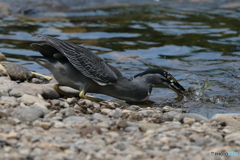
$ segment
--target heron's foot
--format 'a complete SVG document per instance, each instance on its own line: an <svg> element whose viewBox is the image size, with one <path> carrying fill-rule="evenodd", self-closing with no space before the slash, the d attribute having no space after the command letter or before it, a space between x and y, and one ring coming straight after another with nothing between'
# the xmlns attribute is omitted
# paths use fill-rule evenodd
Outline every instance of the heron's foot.
<svg viewBox="0 0 240 160"><path fill-rule="evenodd" d="M74 96L60 89L60 86L62 85L56 84L55 84L53 88L54 88L55 91L62 95L64 95L65 98L70 98Z"/></svg>
<svg viewBox="0 0 240 160"><path fill-rule="evenodd" d="M87 99L93 101L100 102L105 100L99 98L87 96L85 95L85 91L82 90L79 94L79 97L83 99Z"/></svg>

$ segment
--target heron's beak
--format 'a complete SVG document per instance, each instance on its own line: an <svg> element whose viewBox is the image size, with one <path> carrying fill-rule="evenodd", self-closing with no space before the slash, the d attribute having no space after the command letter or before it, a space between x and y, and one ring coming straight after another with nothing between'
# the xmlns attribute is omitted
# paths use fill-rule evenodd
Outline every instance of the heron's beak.
<svg viewBox="0 0 240 160"><path fill-rule="evenodd" d="M187 91L176 81L177 82L173 82L169 84L169 88L178 94L182 95L183 94Z"/></svg>

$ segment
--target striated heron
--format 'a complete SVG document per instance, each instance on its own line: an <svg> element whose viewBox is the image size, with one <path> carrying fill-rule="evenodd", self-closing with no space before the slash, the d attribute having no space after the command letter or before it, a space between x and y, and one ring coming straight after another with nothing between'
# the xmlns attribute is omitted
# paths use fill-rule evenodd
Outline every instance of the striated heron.
<svg viewBox="0 0 240 160"><path fill-rule="evenodd" d="M185 90L177 81L172 75L165 70L159 69L148 70L138 74L130 78L124 77L119 70L107 63L101 58L86 48L69 42L64 41L45 35L39 34L35 35L48 43L34 43L30 45L42 54L42 56L29 56L30 59L33 60L42 66L48 69L54 76L58 83L54 88L60 93L67 95L58 86L68 86L78 90L80 90L79 97L92 100L99 100L94 98L85 96L86 92L94 93L98 93L108 95L123 100L137 102L144 101L148 99L152 91L152 87L157 86L163 88L169 88L174 91L179 95L183 94Z"/></svg>

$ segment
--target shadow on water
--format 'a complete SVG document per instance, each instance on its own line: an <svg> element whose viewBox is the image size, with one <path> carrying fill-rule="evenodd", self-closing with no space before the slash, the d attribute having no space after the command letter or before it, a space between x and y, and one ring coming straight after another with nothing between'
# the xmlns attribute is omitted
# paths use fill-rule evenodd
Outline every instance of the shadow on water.
<svg viewBox="0 0 240 160"><path fill-rule="evenodd" d="M1 25L0 34L1 43L0 50L9 60L22 65L31 70L45 74L50 74L50 72L33 62L27 60L26 55L37 55L38 53L32 50L29 45L33 42L40 42L40 40L34 37L33 34L40 33L55 36L60 39L83 45L89 48L108 62L119 69L125 76L130 77L146 69L161 68L168 70L179 82L183 86L187 89L191 89L196 90L201 88L207 78L214 85L201 92L193 92L191 96L187 96L180 102L175 99L178 96L170 90L157 88L154 89L150 98L154 103L150 104L153 107L160 107L167 105L186 108L195 113L199 113L205 116L210 117L217 113L239 113L240 95L240 43L239 30L240 22L239 18L240 12L238 8L225 8L217 6L204 4L200 5L193 4L185 5L182 3L162 3L153 2L147 5L129 5L97 7L88 9L71 8L65 11L61 10L60 12L53 11L43 12L32 10L23 14L15 14L15 16L3 16L0 20ZM111 98L101 95L100 98Z"/></svg>

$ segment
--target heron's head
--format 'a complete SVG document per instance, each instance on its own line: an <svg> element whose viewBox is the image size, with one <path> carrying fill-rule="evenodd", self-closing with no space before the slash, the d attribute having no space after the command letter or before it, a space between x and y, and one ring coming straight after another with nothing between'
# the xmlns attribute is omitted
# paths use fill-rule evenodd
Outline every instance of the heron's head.
<svg viewBox="0 0 240 160"><path fill-rule="evenodd" d="M134 78L140 77L144 79L149 83L155 86L158 86L162 88L168 88L172 90L178 94L182 94L186 91L185 90L172 75L165 70L161 69L154 69L152 70L148 70L144 72L138 74L133 77Z"/></svg>

